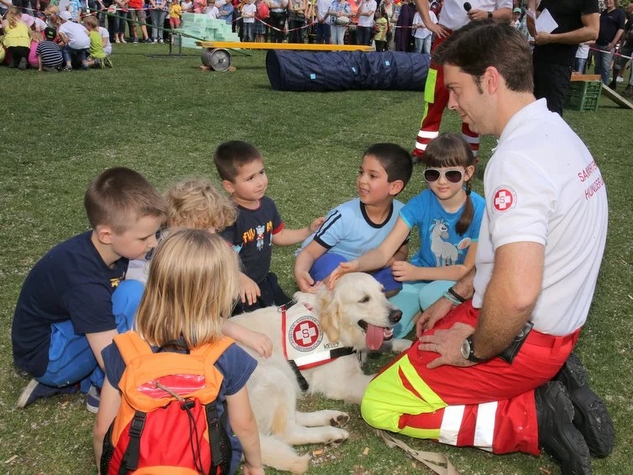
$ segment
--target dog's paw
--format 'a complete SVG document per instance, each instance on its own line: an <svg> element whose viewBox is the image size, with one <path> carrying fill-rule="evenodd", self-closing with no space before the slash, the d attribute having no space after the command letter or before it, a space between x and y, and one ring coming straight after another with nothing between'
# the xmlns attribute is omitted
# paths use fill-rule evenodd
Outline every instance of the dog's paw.
<svg viewBox="0 0 633 475"><path fill-rule="evenodd" d="M342 429L338 429L337 434L335 438L329 442L329 445L335 446L335 447L340 445L346 440L349 438L349 433L346 431Z"/></svg>
<svg viewBox="0 0 633 475"><path fill-rule="evenodd" d="M395 339L391 341L392 345L392 351L395 353L401 353L409 349L410 347L413 343L411 340L403 339Z"/></svg>
<svg viewBox="0 0 633 475"><path fill-rule="evenodd" d="M310 455L309 453L304 455L299 457L299 456L294 459L289 469L289 471L294 474L302 474L308 471L309 467Z"/></svg>
<svg viewBox="0 0 633 475"><path fill-rule="evenodd" d="M348 423L350 418L348 414L344 413L341 412L340 414L330 420L330 425L334 427L343 427Z"/></svg>

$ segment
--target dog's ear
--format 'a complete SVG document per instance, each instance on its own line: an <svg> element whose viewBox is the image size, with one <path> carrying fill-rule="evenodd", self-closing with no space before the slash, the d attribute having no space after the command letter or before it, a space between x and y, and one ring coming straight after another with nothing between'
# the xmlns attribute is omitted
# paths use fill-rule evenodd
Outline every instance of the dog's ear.
<svg viewBox="0 0 633 475"><path fill-rule="evenodd" d="M340 336L341 303L336 290L323 290L318 297L319 317L320 327L326 334L331 342L335 342L339 340Z"/></svg>

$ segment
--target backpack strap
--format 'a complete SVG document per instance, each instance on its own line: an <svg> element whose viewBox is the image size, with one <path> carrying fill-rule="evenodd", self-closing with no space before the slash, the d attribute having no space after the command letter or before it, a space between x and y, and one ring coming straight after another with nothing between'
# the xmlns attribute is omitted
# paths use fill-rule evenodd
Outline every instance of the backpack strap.
<svg viewBox="0 0 633 475"><path fill-rule="evenodd" d="M126 475L130 472L134 472L138 467L140 455L140 449L141 437L145 423L146 417L146 413L139 411L135 411L135 414L132 420L129 431L129 442L119 468L119 475Z"/></svg>
<svg viewBox="0 0 633 475"><path fill-rule="evenodd" d="M131 331L116 335L113 339L126 365L127 366L131 360L144 354L152 354L153 352L151 346L144 340L141 337L136 331L131 330Z"/></svg>
<svg viewBox="0 0 633 475"><path fill-rule="evenodd" d="M213 474L220 467L220 473L227 473L230 465L232 451L229 437L225 429L225 425L227 421L228 412L226 404L224 404L224 411L221 418L218 415L218 409L215 401L205 405L209 440L211 447ZM235 341L227 337L223 337L221 340L213 344L204 345L192 351L192 353L202 355L209 364L214 364L223 353Z"/></svg>
<svg viewBox="0 0 633 475"><path fill-rule="evenodd" d="M211 344L206 344L199 347L191 350L191 354L196 354L201 356L205 358L209 363L214 364L229 346L236 342L229 337L223 336L220 340Z"/></svg>

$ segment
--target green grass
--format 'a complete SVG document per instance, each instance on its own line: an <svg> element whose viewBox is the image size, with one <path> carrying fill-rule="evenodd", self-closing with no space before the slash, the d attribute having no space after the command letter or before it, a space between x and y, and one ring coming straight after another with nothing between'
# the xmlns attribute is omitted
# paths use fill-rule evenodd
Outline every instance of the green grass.
<svg viewBox="0 0 633 475"><path fill-rule="evenodd" d="M12 474L81 474L94 472L91 442L92 416L84 408L83 396L70 396L41 401L26 410L15 410L15 402L28 380L13 368L10 335L13 310L22 283L31 266L53 245L88 228L81 203L87 183L105 168L122 165L139 170L162 191L177 178L194 175L216 176L211 157L215 145L229 139L249 140L263 151L270 180L269 191L289 227L300 227L355 195L354 180L362 152L372 142L393 141L411 149L421 116L422 92L353 91L338 93L287 93L271 91L266 75L263 52L234 56L235 73L202 73L198 52L183 58L149 58L149 52L167 53L167 46L116 45L113 70L48 74L0 69L5 94L0 104L0 392L0 472ZM596 474L633 474L633 461L627 456L633 443L630 389L633 385L633 335L631 322L633 267L630 232L633 215L629 192L633 176L630 148L631 111L620 109L604 98L597 112L566 112L565 118L586 142L602 170L608 189L611 214L608 244L593 305L577 349L589 369L593 387L605 399L617 428L617 447L610 458L593 461ZM390 450L368 430L355 406L311 397L305 407L341 408L351 413L350 439L340 447L307 447L300 450L323 450L313 461L310 474L401 474L426 471L397 450ZM557 473L557 468L547 457L535 458L524 455L495 456L473 449L457 449L425 441L407 440L413 447L446 453L461 472L471 474L514 474ZM275 249L274 267L287 291L296 289L291 274L294 247ZM401 197L406 201L421 189L421 168L416 167L413 179ZM459 130L456 113L447 112L443 129ZM482 143L482 166L489 156L495 139L485 138ZM482 168L474 189L481 191ZM371 362L375 368L386 359Z"/></svg>

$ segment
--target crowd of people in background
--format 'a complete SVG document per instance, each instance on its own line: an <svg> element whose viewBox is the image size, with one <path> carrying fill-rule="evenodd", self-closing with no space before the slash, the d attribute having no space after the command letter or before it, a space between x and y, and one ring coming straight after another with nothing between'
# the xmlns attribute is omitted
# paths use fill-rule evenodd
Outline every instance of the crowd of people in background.
<svg viewBox="0 0 633 475"><path fill-rule="evenodd" d="M374 45L377 51L403 51L430 54L435 28L444 0L418 0L418 6L428 4L428 18L424 19L414 0L70 0L12 0L0 0L0 9L5 17L3 21L4 48L0 55L9 66L24 69L30 67L42 71L62 69L82 68L111 66L110 56L113 43L160 43L174 41L174 31L181 27L183 13L196 13L226 21L244 42L276 42ZM577 47L572 70L585 74L593 63L593 72L600 75L603 83L616 91L619 82L624 82L633 49L633 1L624 9L619 7L615 0L595 1L602 9L599 18L597 38L581 42ZM513 0L511 23L538 49L543 49L528 29L529 0ZM633 77L631 73L623 93L633 95ZM45 60L41 62L37 50L45 50ZM534 2L536 9L548 2ZM73 25L84 23L81 29ZM46 34L47 27L55 30Z"/></svg>

